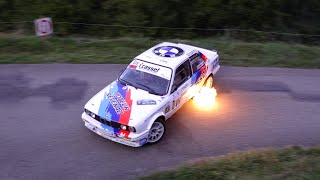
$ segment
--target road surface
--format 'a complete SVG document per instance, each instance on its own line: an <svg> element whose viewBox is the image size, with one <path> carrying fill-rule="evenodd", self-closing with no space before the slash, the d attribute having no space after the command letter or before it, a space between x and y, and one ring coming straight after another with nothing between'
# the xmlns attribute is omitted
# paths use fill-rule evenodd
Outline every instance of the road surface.
<svg viewBox="0 0 320 180"><path fill-rule="evenodd" d="M0 179L132 179L151 172L173 166L194 159L224 154L235 151L266 147L281 147L289 145L299 145L312 146L320 144L320 70L261 68L222 67L215 79L215 86L218 92L215 108L210 110L200 110L194 102L190 101L167 122L167 131L163 140L156 145L139 148L132 148L103 139L85 128L80 117L85 103L93 95L117 77L125 65L58 65L0 65L0 72Z"/></svg>

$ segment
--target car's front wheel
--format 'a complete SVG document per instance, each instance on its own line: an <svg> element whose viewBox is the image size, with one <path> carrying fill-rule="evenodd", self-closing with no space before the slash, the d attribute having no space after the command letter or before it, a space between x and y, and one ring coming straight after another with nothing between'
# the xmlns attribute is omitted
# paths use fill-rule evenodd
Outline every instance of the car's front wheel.
<svg viewBox="0 0 320 180"><path fill-rule="evenodd" d="M165 125L163 120L161 119L157 119L152 125L148 135L148 142L152 144L153 143L159 142L160 140L163 136L165 132Z"/></svg>
<svg viewBox="0 0 320 180"><path fill-rule="evenodd" d="M213 82L214 80L212 75L210 75L206 80L204 84L204 87L212 88L213 86Z"/></svg>

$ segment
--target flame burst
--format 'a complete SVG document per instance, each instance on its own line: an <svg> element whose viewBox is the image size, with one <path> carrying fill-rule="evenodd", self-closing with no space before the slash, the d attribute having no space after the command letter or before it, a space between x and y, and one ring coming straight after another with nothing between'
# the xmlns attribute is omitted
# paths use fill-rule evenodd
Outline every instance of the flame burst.
<svg viewBox="0 0 320 180"><path fill-rule="evenodd" d="M200 93L197 94L193 99L199 107L204 108L213 108L215 105L215 99L217 95L216 89L214 87L210 88L206 87L203 87L200 92Z"/></svg>

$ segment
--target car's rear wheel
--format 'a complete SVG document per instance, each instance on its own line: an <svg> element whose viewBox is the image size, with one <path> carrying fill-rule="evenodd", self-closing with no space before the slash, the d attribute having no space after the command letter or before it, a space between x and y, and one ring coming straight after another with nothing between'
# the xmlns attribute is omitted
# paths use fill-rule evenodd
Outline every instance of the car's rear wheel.
<svg viewBox="0 0 320 180"><path fill-rule="evenodd" d="M157 119L152 125L148 135L148 142L152 144L153 143L159 142L163 136L165 132L165 125L163 120L161 119Z"/></svg>
<svg viewBox="0 0 320 180"><path fill-rule="evenodd" d="M206 80L204 84L204 87L212 88L213 86L213 84L214 80L212 75L210 75Z"/></svg>

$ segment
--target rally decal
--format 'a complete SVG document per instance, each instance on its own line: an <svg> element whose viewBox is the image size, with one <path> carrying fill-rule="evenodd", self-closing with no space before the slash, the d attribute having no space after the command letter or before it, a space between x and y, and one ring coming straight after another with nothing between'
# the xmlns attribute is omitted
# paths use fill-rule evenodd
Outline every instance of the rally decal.
<svg viewBox="0 0 320 180"><path fill-rule="evenodd" d="M138 69L147 71L151 72L156 73L160 70L160 67L158 67L158 68L146 65L144 63L140 63L138 67Z"/></svg>
<svg viewBox="0 0 320 180"><path fill-rule="evenodd" d="M157 55L163 57L171 57L169 58L177 57L181 56L184 52L181 48L173 46L161 46L156 48L152 51Z"/></svg>
<svg viewBox="0 0 320 180"><path fill-rule="evenodd" d="M191 78L191 84L196 84L200 82L205 76L207 72L207 68L206 65L203 65L200 69L196 71L197 72L193 74Z"/></svg>
<svg viewBox="0 0 320 180"><path fill-rule="evenodd" d="M117 134L121 131L119 129L115 129L111 127L104 124L100 123L100 126L108 132L115 133L113 134Z"/></svg>
<svg viewBox="0 0 320 180"><path fill-rule="evenodd" d="M136 60L135 60L127 67L131 69L136 69L147 72L150 72L155 74L161 69L160 66L156 66L152 65L149 63L140 62Z"/></svg>
<svg viewBox="0 0 320 180"><path fill-rule="evenodd" d="M199 56L205 61L207 61L207 57L199 51L198 52Z"/></svg>
<svg viewBox="0 0 320 180"><path fill-rule="evenodd" d="M168 68L161 66L153 64L147 62L143 62L138 60L133 60L128 66L127 68L132 69L133 69L144 72L158 76L164 78L168 80L170 80L172 72L173 71L169 68Z"/></svg>
<svg viewBox="0 0 320 180"><path fill-rule="evenodd" d="M208 70L208 66L205 64L201 67L201 68L196 71L197 72L193 74L191 78L191 83L193 84L197 84L202 81L206 74ZM207 57L199 51L198 50L198 54L204 61L206 64L207 58Z"/></svg>
<svg viewBox="0 0 320 180"><path fill-rule="evenodd" d="M108 92L105 92L103 99L101 101L100 106L98 111L98 115L103 118L126 125L128 125L129 119L130 118L132 102L131 97L131 93L130 89L126 88L121 84L117 82L115 82L110 85L110 88Z"/></svg>
<svg viewBox="0 0 320 180"><path fill-rule="evenodd" d="M130 133L129 131L121 130L120 129L117 133L117 136L122 137L128 138L128 137Z"/></svg>
<svg viewBox="0 0 320 180"><path fill-rule="evenodd" d="M131 91L129 88L125 93L125 101L124 99L125 107L128 109L125 111L120 116L120 118L118 122L121 124L128 125L131 112L132 102L131 95Z"/></svg>
<svg viewBox="0 0 320 180"><path fill-rule="evenodd" d="M117 136L119 137L123 137L128 138L130 133L131 132L119 129L116 129L101 123L102 124L100 124L103 129L108 132L113 133Z"/></svg>
<svg viewBox="0 0 320 180"><path fill-rule="evenodd" d="M132 64L131 62L130 65L129 64L128 68L135 69L136 69L139 63L137 60L133 60Z"/></svg>

